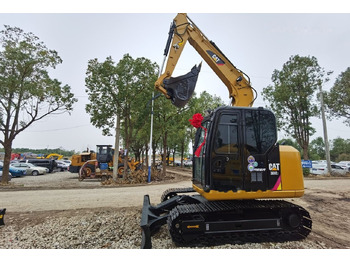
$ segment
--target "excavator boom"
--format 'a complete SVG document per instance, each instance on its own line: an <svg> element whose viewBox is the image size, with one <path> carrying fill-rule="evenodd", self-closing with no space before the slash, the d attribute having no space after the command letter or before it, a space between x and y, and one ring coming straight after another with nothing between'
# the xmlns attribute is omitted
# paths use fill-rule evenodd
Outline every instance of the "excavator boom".
<svg viewBox="0 0 350 262"><path fill-rule="evenodd" d="M156 89L163 93L167 98L171 99L174 105L180 107L184 107L191 97L194 91L201 65L193 67L190 73L173 79L172 75L187 41L192 45L195 49L226 86L229 92L229 96L232 100L232 106L244 106L248 107L252 105L255 100L252 87L248 76L244 74L241 70L237 69L212 41L209 40L191 20L186 14L180 13L175 18L170 28L167 44L165 51L166 56L170 46L170 51L164 73L159 77L155 84Z"/></svg>

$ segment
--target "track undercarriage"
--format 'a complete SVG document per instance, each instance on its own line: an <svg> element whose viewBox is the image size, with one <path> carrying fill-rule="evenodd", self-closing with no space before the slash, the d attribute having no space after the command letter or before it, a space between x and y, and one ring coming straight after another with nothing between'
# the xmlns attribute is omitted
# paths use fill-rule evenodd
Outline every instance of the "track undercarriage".
<svg viewBox="0 0 350 262"><path fill-rule="evenodd" d="M221 201L209 201L199 195L187 195L182 193L194 192L192 188L187 188L183 189L174 189L165 191L161 199L162 202L156 206L151 206L149 196L144 196L144 203L142 213L141 225L142 231L142 241L141 248L152 248L151 237L162 225L167 223L169 232L174 242L177 246L208 246L229 243L266 242L280 242L297 240L301 240L307 237L311 230L312 222L309 214L306 210L299 206L282 200L243 200Z"/></svg>

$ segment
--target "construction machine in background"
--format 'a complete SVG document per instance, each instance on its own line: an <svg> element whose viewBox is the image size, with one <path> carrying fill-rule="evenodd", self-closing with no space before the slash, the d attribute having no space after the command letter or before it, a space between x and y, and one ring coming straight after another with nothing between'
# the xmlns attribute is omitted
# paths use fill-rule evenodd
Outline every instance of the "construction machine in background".
<svg viewBox="0 0 350 262"><path fill-rule="evenodd" d="M114 150L111 145L96 145L96 151L89 150L80 154L73 155L71 160L71 164L69 167L69 171L72 173L79 173L79 180L81 181L87 178L100 178L103 180L113 177L113 160ZM141 163L132 159L128 159L127 164L127 170L133 171L137 170L141 168ZM118 175L123 177L124 171L124 165L123 156L119 155L118 166Z"/></svg>
<svg viewBox="0 0 350 262"><path fill-rule="evenodd" d="M51 159L56 160L60 160L65 156L56 153L52 153L44 156L38 157L36 158L38 159Z"/></svg>
<svg viewBox="0 0 350 262"><path fill-rule="evenodd" d="M176 107L184 107L193 94L201 65L193 67L190 73L179 77L171 77L183 49L188 41L227 87L232 101L231 106L224 106L217 108L204 117L197 114L190 120L194 126L198 128L195 136L192 177L193 185L189 188L170 189L164 192L158 205L151 205L149 195L144 196L141 221L142 237L141 248L152 248L151 236L163 225L167 223L169 232L174 243L179 246L212 245L223 243L241 243L248 242L301 240L309 235L312 225L312 221L308 212L302 207L281 199L300 197L304 194L304 184L300 153L294 147L278 145L277 140L276 118L272 112L261 107L252 108L256 96L248 76L232 64L216 45L206 37L186 14L178 14L172 22L165 51L168 58L165 71L155 83L156 89L163 93Z"/></svg>

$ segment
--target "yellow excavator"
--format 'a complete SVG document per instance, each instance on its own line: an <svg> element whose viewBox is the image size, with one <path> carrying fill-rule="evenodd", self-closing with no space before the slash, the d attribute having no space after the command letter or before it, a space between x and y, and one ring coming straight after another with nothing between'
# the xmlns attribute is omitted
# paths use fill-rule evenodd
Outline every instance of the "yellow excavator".
<svg viewBox="0 0 350 262"><path fill-rule="evenodd" d="M160 204L151 206L149 195L144 196L141 221L142 237L141 248L152 248L151 236L163 225L167 223L169 232L174 243L179 246L216 245L223 243L233 243L301 240L308 236L312 227L312 221L308 212L302 207L281 199L300 197L304 195L304 182L300 154L294 147L277 144L276 118L271 111L260 107L256 108L252 107L256 92L251 85L249 77L231 63L215 44L207 38L186 14L181 13L176 16L170 28L169 35L164 54L168 58L165 71L155 83L155 88L165 95L176 107L184 107L192 96L201 66L194 66L188 74L178 77L171 77L183 49L188 41L227 87L233 105L218 107L206 116L196 117L197 129L194 146L192 188L167 189L162 195ZM191 120L195 122L195 116Z"/></svg>

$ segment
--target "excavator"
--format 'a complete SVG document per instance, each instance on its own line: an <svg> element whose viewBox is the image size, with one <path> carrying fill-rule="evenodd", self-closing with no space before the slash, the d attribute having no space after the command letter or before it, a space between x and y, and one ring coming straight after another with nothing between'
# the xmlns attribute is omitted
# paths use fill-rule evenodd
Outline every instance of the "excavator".
<svg viewBox="0 0 350 262"><path fill-rule="evenodd" d="M172 241L178 246L218 245L222 243L279 242L305 239L311 231L312 222L309 212L300 206L284 200L304 196L304 184L300 153L294 147L277 144L276 119L272 111L260 107L256 108L252 107L257 93L252 86L247 75L231 63L214 42L210 41L185 13L180 13L174 19L171 25L164 55L168 58L165 70L155 83L155 87L177 107L184 107L191 98L197 81L201 65L193 67L189 73L183 76L171 77L186 42L189 42L227 87L231 100L231 106L220 106L205 116L195 114L189 122L196 123L197 131L195 137L192 176L192 187L168 189L162 194L159 205L151 205L149 195L144 196L141 220L142 243L140 248L152 248L151 236L155 234L163 224L167 224Z"/></svg>

